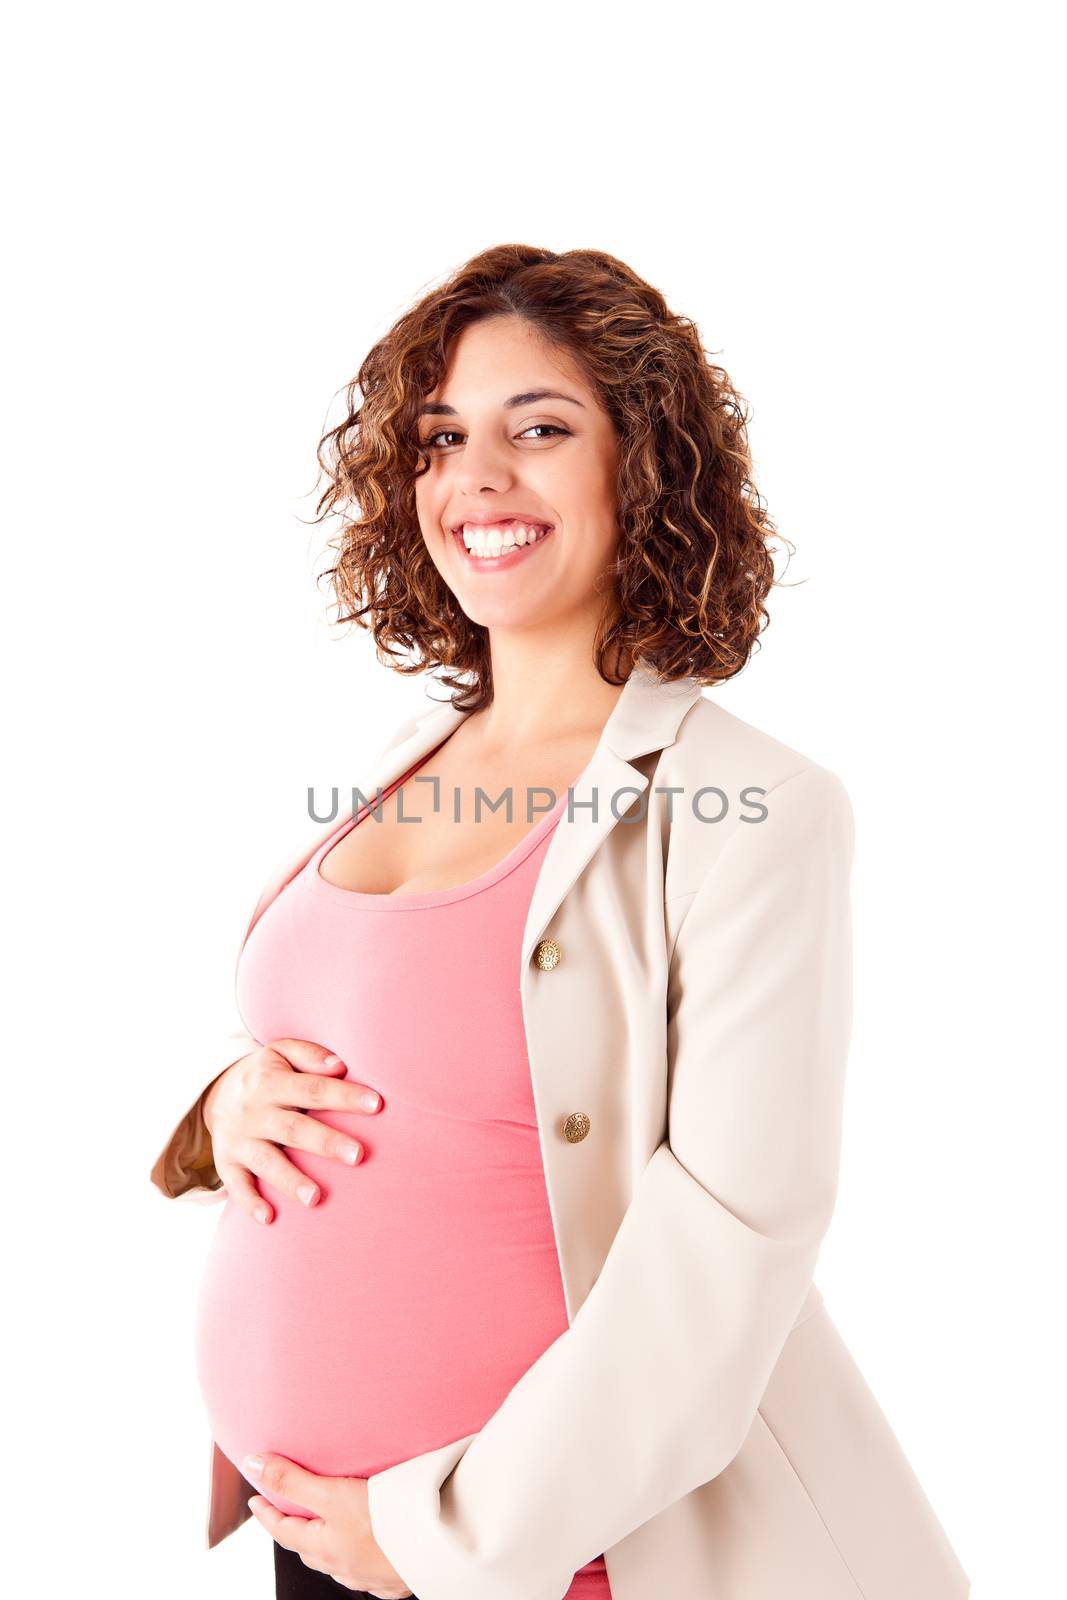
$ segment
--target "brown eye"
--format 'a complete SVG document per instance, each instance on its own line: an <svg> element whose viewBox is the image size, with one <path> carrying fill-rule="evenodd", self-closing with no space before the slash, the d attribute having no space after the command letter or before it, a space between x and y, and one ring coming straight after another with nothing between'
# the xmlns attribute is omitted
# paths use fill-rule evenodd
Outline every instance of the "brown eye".
<svg viewBox="0 0 1067 1600"><path fill-rule="evenodd" d="M522 432L519 437L524 437L526 433L532 432L536 429L540 429L546 434L557 434L566 436L569 431L556 425L546 424L534 424Z"/></svg>

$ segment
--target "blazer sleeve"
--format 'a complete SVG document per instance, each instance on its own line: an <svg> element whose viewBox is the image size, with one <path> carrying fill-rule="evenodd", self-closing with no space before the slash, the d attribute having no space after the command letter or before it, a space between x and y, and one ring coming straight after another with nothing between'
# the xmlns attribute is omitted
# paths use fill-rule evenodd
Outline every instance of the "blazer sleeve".
<svg viewBox="0 0 1067 1600"><path fill-rule="evenodd" d="M707 875L690 896L671 959L668 987L667 1133L644 1169L596 1281L569 1326L522 1375L480 1431L370 1476L368 1506L375 1538L406 1584L424 1600L562 1600L577 1570L675 1501L723 1471L744 1443L774 1366L805 1298L835 1203L846 1062L851 1025L850 882L854 835L852 807L841 781L826 768L810 765L770 790L763 822L736 822Z"/></svg>

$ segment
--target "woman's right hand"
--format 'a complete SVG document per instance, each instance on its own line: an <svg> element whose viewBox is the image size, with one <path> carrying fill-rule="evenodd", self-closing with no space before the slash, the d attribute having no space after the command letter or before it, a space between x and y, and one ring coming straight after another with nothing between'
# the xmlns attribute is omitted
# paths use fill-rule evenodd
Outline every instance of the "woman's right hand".
<svg viewBox="0 0 1067 1600"><path fill-rule="evenodd" d="M344 1079L346 1065L320 1045L304 1040L278 1039L231 1064L206 1091L201 1109L211 1140L214 1165L231 1199L244 1211L265 1224L273 1220L273 1210L257 1189L253 1174L308 1206L319 1199L319 1187L277 1147L282 1144L357 1164L363 1156L361 1144L300 1108L372 1113L381 1107L380 1095L366 1085ZM375 1103L364 1103L369 1094Z"/></svg>

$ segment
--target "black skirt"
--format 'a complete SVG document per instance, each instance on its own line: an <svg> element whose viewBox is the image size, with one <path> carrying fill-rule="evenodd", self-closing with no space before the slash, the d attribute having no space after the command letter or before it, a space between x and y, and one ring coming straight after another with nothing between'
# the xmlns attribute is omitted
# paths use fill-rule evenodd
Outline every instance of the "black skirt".
<svg viewBox="0 0 1067 1600"><path fill-rule="evenodd" d="M374 1600L366 1591L354 1591L337 1582L330 1576L307 1566L297 1552L290 1550L274 1541L275 1600L341 1600L341 1596L349 1596L353 1600Z"/></svg>

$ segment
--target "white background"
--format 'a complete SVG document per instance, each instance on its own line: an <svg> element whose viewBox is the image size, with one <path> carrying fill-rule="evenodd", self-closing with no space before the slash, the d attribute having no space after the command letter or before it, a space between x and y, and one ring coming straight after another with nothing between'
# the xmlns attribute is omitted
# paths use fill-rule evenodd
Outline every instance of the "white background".
<svg viewBox="0 0 1067 1600"><path fill-rule="evenodd" d="M5 383L6 922L11 1425L6 1434L8 1560L27 1563L19 1593L73 1594L107 1568L106 1593L132 1597L273 1595L269 1535L253 1521L210 1554L203 1547L209 1441L192 1370L192 1302L218 1210L164 1202L147 1171L202 1075L196 1050L230 1000L237 940L267 871L307 834L306 785L344 782L423 699L425 684L380 667L366 635L332 627L314 507L315 444L365 351L409 302L477 250L505 241L608 249L664 291L749 399L759 487L796 550L757 657L716 699L841 775L855 808L856 1013L838 1210L816 1275L832 1315L892 1424L980 1597L1048 1593L1063 1571L1062 1203L1062 833L1054 776L1061 755L1063 260L1054 237L1059 66L1046 7L925 4L708 7L239 5L216 4L23 7L6 32Z"/></svg>

